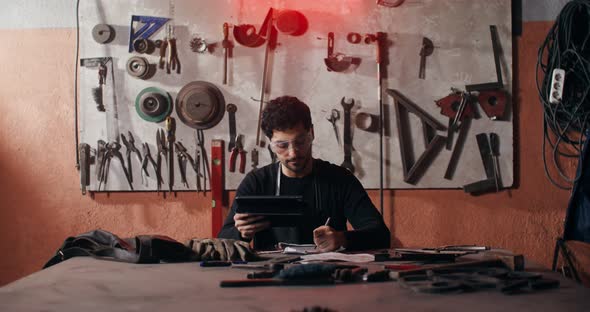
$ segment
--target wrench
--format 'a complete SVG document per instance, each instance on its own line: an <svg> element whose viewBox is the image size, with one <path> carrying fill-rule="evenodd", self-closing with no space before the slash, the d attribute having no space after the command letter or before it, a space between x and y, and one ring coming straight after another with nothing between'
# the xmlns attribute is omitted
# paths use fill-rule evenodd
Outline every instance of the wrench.
<svg viewBox="0 0 590 312"><path fill-rule="evenodd" d="M343 132L344 152L344 160L341 166L345 168L354 173L355 169L351 159L352 155L352 145L351 122L351 110L354 105L354 99L351 99L350 103L345 102L345 97L342 97L341 104L344 110L344 128Z"/></svg>

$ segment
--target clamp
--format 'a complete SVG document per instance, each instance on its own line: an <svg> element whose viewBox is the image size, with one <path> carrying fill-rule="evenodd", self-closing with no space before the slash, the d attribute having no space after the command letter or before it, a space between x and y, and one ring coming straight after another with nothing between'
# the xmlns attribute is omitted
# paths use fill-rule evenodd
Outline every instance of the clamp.
<svg viewBox="0 0 590 312"><path fill-rule="evenodd" d="M243 137L242 135L238 135L237 139L236 137L235 147L233 147L230 155L229 164L229 172L235 172L237 158L238 154L240 158L239 171L242 175L245 171L246 156L246 152L244 151L242 141Z"/></svg>
<svg viewBox="0 0 590 312"><path fill-rule="evenodd" d="M131 132L129 131L128 130L129 141L127 138L124 134L121 134L121 137L122 141L126 148L126 155L128 166L128 170L131 182L133 182L133 178L131 160L131 154L134 153L136 154L140 164L143 163L142 157L141 154L134 144L135 141L133 136Z"/></svg>

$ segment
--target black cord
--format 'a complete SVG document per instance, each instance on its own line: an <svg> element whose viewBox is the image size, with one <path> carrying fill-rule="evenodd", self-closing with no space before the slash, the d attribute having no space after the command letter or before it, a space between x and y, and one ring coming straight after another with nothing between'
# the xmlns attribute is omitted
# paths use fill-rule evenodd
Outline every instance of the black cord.
<svg viewBox="0 0 590 312"><path fill-rule="evenodd" d="M74 66L75 67L74 86L74 121L75 139L76 161L76 168L79 172L80 168L80 161L78 145L79 145L78 119L78 69L79 47L79 35L80 30L79 23L79 8L80 0L77 0L76 5L76 58Z"/></svg>
<svg viewBox="0 0 590 312"><path fill-rule="evenodd" d="M572 0L564 6L539 49L536 71L536 83L539 97L544 109L542 154L545 173L552 184L562 189L570 189L573 184L579 177L569 178L557 162L559 158L580 158L581 149L586 139L583 134L589 128L590 108L590 59L590 0ZM554 104L550 103L551 82L553 70L558 68L565 70L563 96L561 102ZM548 142L552 151L552 162L561 180L559 183L549 172L546 156L546 147ZM539 80L542 72L543 79Z"/></svg>

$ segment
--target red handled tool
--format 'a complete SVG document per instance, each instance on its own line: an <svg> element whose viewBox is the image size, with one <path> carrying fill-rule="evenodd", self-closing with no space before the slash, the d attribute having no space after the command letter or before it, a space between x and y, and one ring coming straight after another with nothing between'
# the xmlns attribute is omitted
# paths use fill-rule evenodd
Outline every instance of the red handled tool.
<svg viewBox="0 0 590 312"><path fill-rule="evenodd" d="M235 145L232 149L230 156L229 163L229 172L235 172L236 162L239 154L239 172L241 173L245 173L246 153L243 148L243 146L242 142L243 136L239 135L236 140Z"/></svg>

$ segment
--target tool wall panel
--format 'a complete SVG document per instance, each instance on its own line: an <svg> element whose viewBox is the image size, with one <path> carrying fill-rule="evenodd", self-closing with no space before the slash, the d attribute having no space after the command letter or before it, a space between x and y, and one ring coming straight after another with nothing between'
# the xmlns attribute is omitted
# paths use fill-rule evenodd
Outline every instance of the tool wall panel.
<svg viewBox="0 0 590 312"><path fill-rule="evenodd" d="M285 9L296 10L305 16L308 26L303 34L295 36L279 31L276 49L270 53L265 101L281 95L295 95L311 107L315 131L313 155L339 165L344 161L343 148L336 139L332 124L328 119L332 110L337 109L341 117L336 122L339 139L343 140L344 112L341 99L354 100L352 111L352 160L356 175L365 187L370 189L379 188L379 133L359 129L354 123L365 113L378 117L379 109L376 45L363 43L367 34L385 33L387 38L382 79L385 127L384 140L384 188L457 188L486 178L475 134L495 132L500 137L498 165L503 187L513 184L513 121L510 94L512 81L511 3L507 0L407 0L395 8L378 5L374 0L256 1L229 0L219 1L193 0L157 1L153 0L118 1L97 0L80 2L80 59L111 57L101 98L106 112L98 112L92 90L98 86L98 67L81 66L79 72L80 140L96 149L98 140L120 143L124 163L128 166L121 134L133 133L137 149L142 152L142 143L147 143L155 160L157 152L156 132L165 127L165 122L148 122L138 115L135 105L137 95L147 88L156 88L168 94L174 102L183 87L193 81L205 81L218 87L226 104L236 104L236 133L243 136L247 172L252 169L251 154L255 148L259 154L259 168L271 162L269 150L255 145L265 48L265 44L254 48L240 45L231 32L236 25L252 24L258 32L270 8L275 9L275 24L278 12ZM453 151L442 146L430 156L430 165L424 166L410 183L404 179L400 142L409 142L404 149L418 161L426 146L422 119L402 105L397 111L393 94L400 94L446 128L450 122L434 102L451 94L451 87L464 91L467 85L498 81L490 29L491 24L496 26L499 62L503 80L503 90L508 90L506 110L500 120L491 120L477 103L478 92L471 93L470 104L479 117L472 120L452 179L443 178ZM130 76L126 70L128 60L134 56L144 57L152 66L159 62L159 48L151 54L129 53L130 29L138 30L142 23L132 23L132 15L169 18L174 30L181 71L168 74L159 68L142 79ZM182 123L175 108L170 115L176 119L176 141L183 144L194 160L196 154L196 130ZM107 182L99 190L124 191L131 190L119 163L112 159ZM149 164L149 177L142 176L139 162L133 154L131 161L134 190L156 190L156 177ZM229 117L226 111L220 122L203 131L208 155L212 139L229 140ZM327 71L328 32L334 32L334 53L342 54L336 61L354 60L346 72ZM187 186L182 185L176 153L174 159L174 190L196 190L196 172L187 165ZM227 85L222 84L224 55L222 25L229 22L229 40L234 44L228 59ZM92 39L93 28L98 24L109 24L116 34L110 43L102 44ZM245 175L238 172L228 172L229 151L226 146L225 187L234 190ZM431 41L432 49L425 58L424 79L419 78L421 51L425 45L425 37ZM190 40L197 37L207 41L207 51L200 53L191 51ZM90 166L90 191L98 190L96 166ZM168 189L167 163L162 158L163 189ZM353 44L346 38L351 31L360 34L361 43ZM164 39L167 30L165 26L151 36L151 40ZM434 130L429 138L447 136L447 130ZM406 138L400 141L397 122L403 126ZM453 147L460 134L458 130L453 136Z"/></svg>

